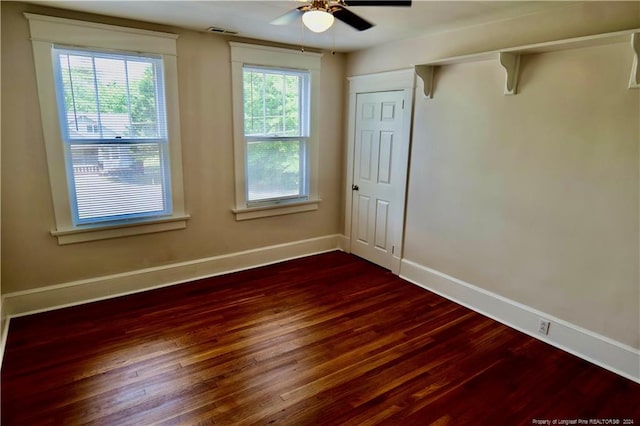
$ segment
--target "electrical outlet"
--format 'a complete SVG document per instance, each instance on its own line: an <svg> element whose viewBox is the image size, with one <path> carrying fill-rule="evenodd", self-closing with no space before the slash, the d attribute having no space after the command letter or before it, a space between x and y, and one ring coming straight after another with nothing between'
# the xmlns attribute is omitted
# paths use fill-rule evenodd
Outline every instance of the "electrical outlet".
<svg viewBox="0 0 640 426"><path fill-rule="evenodd" d="M544 335L548 335L550 323L550 321L545 319L540 318L539 320L538 331L539 333Z"/></svg>

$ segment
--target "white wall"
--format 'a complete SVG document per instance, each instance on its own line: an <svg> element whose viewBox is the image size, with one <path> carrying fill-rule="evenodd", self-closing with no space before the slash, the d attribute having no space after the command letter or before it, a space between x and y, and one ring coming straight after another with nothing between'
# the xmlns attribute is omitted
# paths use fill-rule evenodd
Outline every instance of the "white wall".
<svg viewBox="0 0 640 426"><path fill-rule="evenodd" d="M588 1L570 3L566 6L554 8L548 11L495 22L467 27L408 40L388 43L375 48L356 52L348 55L347 72L349 76L367 74L376 72L403 69L433 60L480 52L608 32L640 28L640 2Z"/></svg>
<svg viewBox="0 0 640 426"><path fill-rule="evenodd" d="M631 65L627 44L523 57L520 95L503 96L504 75L497 63L489 62L451 66L440 71L434 100L417 98L410 179L408 198L405 251L406 258L635 347L640 347L638 304L638 191L639 91L626 89Z"/></svg>

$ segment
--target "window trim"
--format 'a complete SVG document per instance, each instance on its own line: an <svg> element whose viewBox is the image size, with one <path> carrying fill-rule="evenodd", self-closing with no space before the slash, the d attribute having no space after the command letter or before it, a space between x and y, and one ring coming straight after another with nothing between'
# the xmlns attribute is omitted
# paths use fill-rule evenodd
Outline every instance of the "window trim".
<svg viewBox="0 0 640 426"><path fill-rule="evenodd" d="M318 194L319 132L320 81L321 53L303 52L287 49L247 44L234 42L230 42L231 52L234 144L235 188L235 207L231 209L235 214L237 220L242 220L316 210L320 201ZM243 89L243 69L244 65L280 69L303 70L309 72L309 92L310 96L309 113L309 133L307 141L308 165L308 197L291 201L281 200L261 204L248 202L246 191L246 140L244 132Z"/></svg>
<svg viewBox="0 0 640 426"><path fill-rule="evenodd" d="M51 235L57 237L59 244L65 244L185 228L189 215L185 212L184 201L178 91L176 34L166 33L25 13L30 28L44 138L46 149L56 228L51 231ZM107 222L101 224L73 225L66 171L65 145L62 138L54 76L52 52L53 45L63 45L96 50L152 54L161 56L163 63L169 163L171 178L170 192L173 206L172 214L141 219Z"/></svg>

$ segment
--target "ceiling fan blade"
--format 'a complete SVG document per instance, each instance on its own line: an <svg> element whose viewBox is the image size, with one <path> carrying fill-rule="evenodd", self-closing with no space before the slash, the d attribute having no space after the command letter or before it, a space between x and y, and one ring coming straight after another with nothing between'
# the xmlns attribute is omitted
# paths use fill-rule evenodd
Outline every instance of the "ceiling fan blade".
<svg viewBox="0 0 640 426"><path fill-rule="evenodd" d="M398 6L411 7L412 1L410 0L344 0L344 3L348 6Z"/></svg>
<svg viewBox="0 0 640 426"><path fill-rule="evenodd" d="M359 31L364 31L374 26L372 24L364 19L343 7L337 5L335 6L331 6L330 9L334 17L349 25L353 27Z"/></svg>
<svg viewBox="0 0 640 426"><path fill-rule="evenodd" d="M303 15L305 10L306 10L307 6L302 6L298 8L284 14L276 18L269 23L275 25L288 25L293 23L297 21Z"/></svg>

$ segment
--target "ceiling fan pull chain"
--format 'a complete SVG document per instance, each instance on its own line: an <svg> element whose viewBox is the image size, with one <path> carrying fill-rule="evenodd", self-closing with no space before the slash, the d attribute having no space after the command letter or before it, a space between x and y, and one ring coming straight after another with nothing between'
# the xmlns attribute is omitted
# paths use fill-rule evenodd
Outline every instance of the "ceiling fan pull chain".
<svg viewBox="0 0 640 426"><path fill-rule="evenodd" d="M305 52L304 45L304 31L305 27L302 21L300 21L301 33L301 52L303 53Z"/></svg>
<svg viewBox="0 0 640 426"><path fill-rule="evenodd" d="M332 52L330 53L334 56L335 56L336 40L336 30L335 25L332 29L333 45Z"/></svg>

